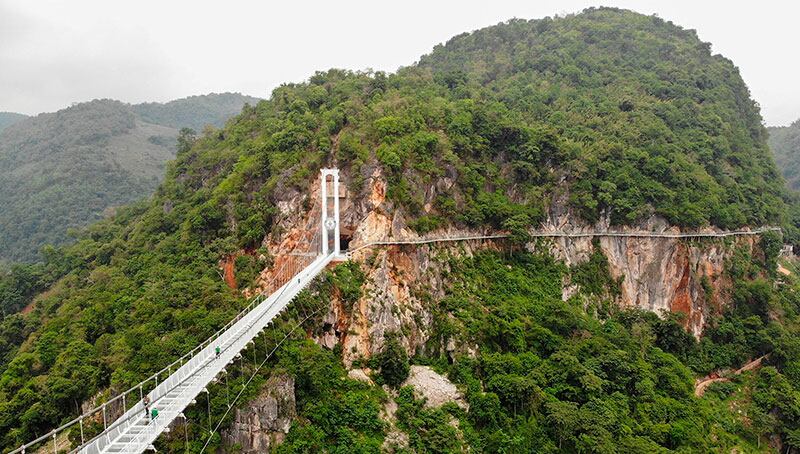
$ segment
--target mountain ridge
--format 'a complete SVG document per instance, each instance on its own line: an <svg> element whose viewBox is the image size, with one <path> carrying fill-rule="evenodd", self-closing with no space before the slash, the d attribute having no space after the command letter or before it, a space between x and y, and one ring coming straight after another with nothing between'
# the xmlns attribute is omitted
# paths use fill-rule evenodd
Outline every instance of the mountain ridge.
<svg viewBox="0 0 800 454"><path fill-rule="evenodd" d="M151 194L163 177L166 162L174 157L180 122L186 122L186 128L205 126L222 127L227 118L239 112L244 105L255 99L227 93L191 97L164 104L146 104L132 105L112 100L98 100L82 103L57 111L23 119L0 132L0 228L0 261L36 260L40 247L46 244L59 245L69 240L68 231L101 219L116 207L134 202Z"/></svg>
<svg viewBox="0 0 800 454"><path fill-rule="evenodd" d="M8 127L29 117L27 115L11 112L0 112L0 132L1 132Z"/></svg>

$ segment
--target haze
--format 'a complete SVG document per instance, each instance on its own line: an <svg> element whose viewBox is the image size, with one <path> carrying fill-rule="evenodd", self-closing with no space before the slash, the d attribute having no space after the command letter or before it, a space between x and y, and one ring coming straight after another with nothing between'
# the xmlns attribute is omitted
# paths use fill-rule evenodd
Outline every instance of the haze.
<svg viewBox="0 0 800 454"><path fill-rule="evenodd" d="M117 2L86 0L77 2L0 0L0 110L32 114L57 110L75 102L109 97L127 102L162 101L209 92L233 91L266 98L278 84L306 80L314 71L332 68L390 70L407 65L454 35L517 17L529 19L576 12L590 6L616 6L658 16L696 30L702 40L713 43L713 51L731 59L740 69L768 125L785 125L800 117L800 85L797 78L800 65L792 47L800 41L800 29L795 25L800 9L795 2L763 2L742 4L720 1L537 1L408 1L401 3L297 1L285 2L226 1L155 1Z"/></svg>

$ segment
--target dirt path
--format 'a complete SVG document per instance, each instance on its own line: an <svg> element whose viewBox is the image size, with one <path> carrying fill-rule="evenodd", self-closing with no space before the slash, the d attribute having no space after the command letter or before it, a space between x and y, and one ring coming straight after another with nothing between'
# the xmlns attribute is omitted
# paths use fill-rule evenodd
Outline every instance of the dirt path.
<svg viewBox="0 0 800 454"><path fill-rule="evenodd" d="M767 358L770 354L766 354L747 363L740 368L732 372L728 377L717 377L707 376L697 381L695 387L695 396L702 397L706 390L712 383L719 382L725 382L730 381L729 376L734 375L738 375L744 372L760 368L762 364L763 360Z"/></svg>

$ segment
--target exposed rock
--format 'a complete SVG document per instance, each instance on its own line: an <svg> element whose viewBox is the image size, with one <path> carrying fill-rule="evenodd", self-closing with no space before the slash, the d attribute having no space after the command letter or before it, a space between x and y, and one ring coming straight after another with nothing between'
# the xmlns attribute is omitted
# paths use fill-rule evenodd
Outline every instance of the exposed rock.
<svg viewBox="0 0 800 454"><path fill-rule="evenodd" d="M461 256L470 256L479 248L497 248L499 243L488 241L451 243L437 245L368 247L353 253L352 258L361 263L367 277L362 297L346 309L336 294L332 295L330 307L320 326L311 333L316 342L330 349L340 345L344 362L348 367L359 358L368 359L382 348L386 332L402 331L401 341L410 356L434 348L453 357L459 354L475 354L474 349L463 344L464 339L448 339L438 346L429 344L432 318L429 302L444 296L447 263L433 259L440 252ZM608 259L610 274L622 284L617 304L626 307L637 307L659 313L672 311L686 313L685 325L694 335L699 336L710 314L721 309L729 299L730 283L722 271L736 244L753 249L756 241L750 237L741 237L734 240L704 240L692 241L664 238L601 237L596 242ZM364 175L369 175L360 193L351 194L341 189L345 196L341 201L341 222L343 231L348 231L350 250L375 241L417 239L418 235L408 227L402 211L386 198L387 185L379 166L364 169ZM275 279L275 272L297 258L289 252L308 249L318 226L319 207L320 181L319 177L306 191L286 190L278 202L282 215L277 227L264 243L277 262L261 274L259 287L264 289ZM553 231L589 232L614 230L607 215L594 225L587 225L570 211L565 193L552 200L547 221L540 228ZM541 248L570 266L587 261L594 250L592 238L561 238L531 243L529 249ZM640 225L616 230L678 231L660 218L653 217ZM446 192L454 183L455 174L436 182L436 190L426 191L423 203L431 203L430 195ZM451 229L432 232L432 236L478 235L479 231L460 231ZM565 279L562 297L567 300L578 292L579 288ZM348 174L341 172L341 188L347 188Z"/></svg>
<svg viewBox="0 0 800 454"><path fill-rule="evenodd" d="M636 307L659 314L677 312L686 314L685 325L696 337L701 334L710 313L720 310L729 300L730 281L723 274L725 262L732 254L736 246L744 247L752 251L755 245L754 237L739 237L729 242L718 239L688 240L669 238L599 237L599 246L608 260L611 276L621 280L621 295L617 304L626 307ZM555 231L646 231L679 233L678 229L670 226L662 219L654 217L639 226L614 229L608 227L607 222L602 221L595 226L575 225L574 216L563 214L558 220L552 220L546 224L546 228ZM557 238L552 241L549 252L570 266L586 261L594 250L591 237L576 238ZM564 299L570 298L576 289L565 288ZM533 243L528 246L533 249L537 246ZM706 289L712 290L711 294L707 294Z"/></svg>
<svg viewBox="0 0 800 454"><path fill-rule="evenodd" d="M381 419L387 423L388 427L381 451L391 453L407 448L409 444L409 436L397 427L397 423L395 415L398 407L394 399L396 393L384 385L384 389L389 397L384 405L380 415Z"/></svg>
<svg viewBox="0 0 800 454"><path fill-rule="evenodd" d="M464 409L468 408L463 396L456 386L445 377L437 373L427 366L419 366L415 365L411 366L408 378L404 381L403 386L412 386L418 398L422 398L426 399L425 406L431 408L437 408L448 402L454 402L460 407Z"/></svg>
<svg viewBox="0 0 800 454"><path fill-rule="evenodd" d="M366 383L370 385L374 385L374 383L370 377L367 374L364 369L356 368L357 369L352 369L348 371L348 377L355 380Z"/></svg>
<svg viewBox="0 0 800 454"><path fill-rule="evenodd" d="M229 430L223 433L224 442L226 446L240 445L242 453L259 453L268 452L283 441L290 428L292 420L296 415L296 407L294 389L294 380L290 375L283 374L270 377L260 395L243 409L237 409L234 414L234 420Z"/></svg>

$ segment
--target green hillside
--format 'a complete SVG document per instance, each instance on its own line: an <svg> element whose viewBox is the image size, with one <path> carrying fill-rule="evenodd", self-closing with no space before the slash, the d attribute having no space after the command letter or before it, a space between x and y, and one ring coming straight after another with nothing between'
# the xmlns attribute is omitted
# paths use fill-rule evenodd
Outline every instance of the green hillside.
<svg viewBox="0 0 800 454"><path fill-rule="evenodd" d="M242 95L238 93L213 93L206 95L189 97L171 101L166 103L145 103L132 106L134 110L145 122L172 127L178 129L186 127L200 132L207 125L218 127L222 126L232 115L238 113L245 103L256 105L261 99Z"/></svg>
<svg viewBox="0 0 800 454"><path fill-rule="evenodd" d="M769 138L769 145L774 155L775 160L779 168L789 187L795 190L800 190L800 119L791 125L786 127L772 127L768 128Z"/></svg>
<svg viewBox="0 0 800 454"><path fill-rule="evenodd" d="M8 112L0 112L0 133L4 129L28 117L22 114Z"/></svg>
<svg viewBox="0 0 800 454"><path fill-rule="evenodd" d="M676 225L732 228L785 222L784 186L769 153L759 111L735 67L690 32L656 17L604 8L556 19L514 20L455 38L395 74L331 71L315 73L306 83L281 85L268 100L246 108L220 131L209 131L176 156L154 196L86 229L75 244L47 253L47 262L16 270L0 289L15 297L13 310L30 302L44 287L31 312L6 316L0 324L0 447L13 448L77 415L79 405L103 391L125 389L191 349L231 318L246 303L218 277L219 261L234 251L258 249L269 235L279 236L277 203L293 190L306 191L322 166L338 165L355 201L369 196L365 181L377 170L387 176L389 205L420 232L448 225L510 229L517 242L562 198L583 221L634 224L656 213ZM431 348L408 358L392 345L370 362L379 382L394 386L408 361L434 366L463 388L470 410L450 405L428 410L405 389L397 390L397 425L409 435L410 452L763 452L771 435L800 450L800 304L798 283L789 278L777 286L772 276L778 238L767 236L754 257L741 251L727 264L733 301L698 342L674 318L610 308L615 285L601 253L573 269L547 256L518 251L486 252L470 257L440 257L449 273L441 289L420 288L434 314ZM292 338L256 382L279 370L295 376L298 416L279 452L379 452L389 429L378 417L388 394L380 388L347 379L339 354L306 340L303 331ZM329 272L299 299L313 308L328 305L331 291L348 299L363 292L362 264L352 262ZM703 399L693 396L693 379L720 367L731 367L770 351L769 365L729 385L715 386ZM221 382L187 411L189 451L198 453L207 437L206 404L218 416L228 407ZM109 105L102 123L76 140L107 140L136 126L136 115ZM566 275L584 284L603 311L561 301L561 286ZM449 335L478 351L451 359L438 348ZM184 452L186 442L182 433L160 440L159 451ZM455 187L426 201L426 190L447 177ZM231 365L233 386L243 382L251 370L246 362L242 371ZM214 437L209 450L236 451Z"/></svg>
<svg viewBox="0 0 800 454"><path fill-rule="evenodd" d="M16 124L0 135L0 262L31 261L36 259L40 248L45 244L59 245L69 240L68 231L73 228L79 228L110 215L114 208L138 200L151 194L163 178L166 162L174 157L178 130L183 127L222 126L227 119L241 111L242 107L254 99L235 94L212 95L187 98L165 104L146 104L131 106L116 101L99 100L81 104L50 114L43 114Z"/></svg>

